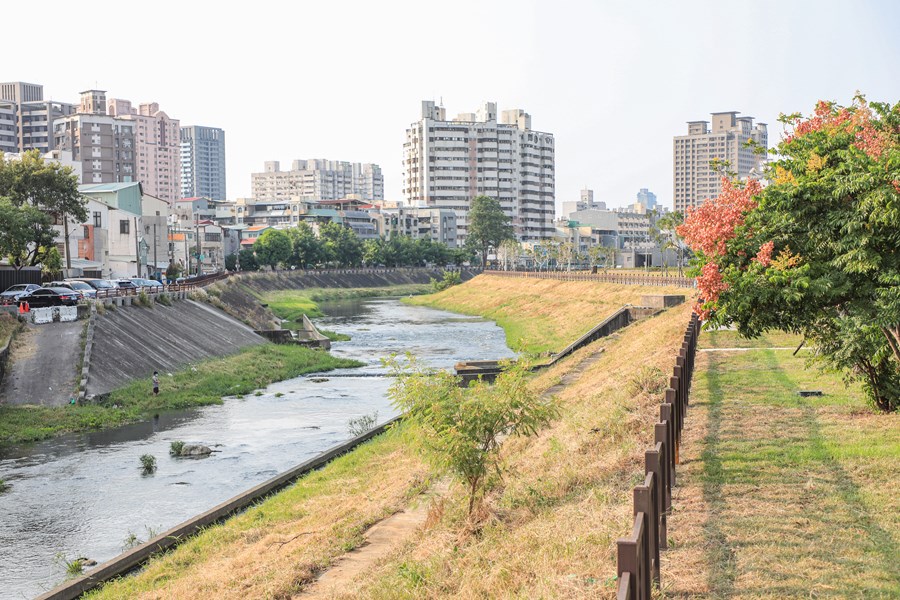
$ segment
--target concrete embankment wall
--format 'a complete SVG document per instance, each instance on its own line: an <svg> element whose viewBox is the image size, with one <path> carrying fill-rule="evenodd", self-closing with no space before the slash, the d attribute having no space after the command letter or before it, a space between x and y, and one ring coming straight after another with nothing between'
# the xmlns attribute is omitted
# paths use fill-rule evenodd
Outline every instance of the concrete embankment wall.
<svg viewBox="0 0 900 600"><path fill-rule="evenodd" d="M385 287L402 285L427 284L433 279L440 280L444 274L442 269L396 269L309 271L286 271L270 273L249 273L233 276L206 289L210 294L219 298L229 313L258 329L276 328L278 324L273 314L260 302L260 297L268 292L297 289L326 288L337 288L344 289ZM462 281L467 281L477 275L480 271L472 269L463 269L460 273Z"/></svg>
<svg viewBox="0 0 900 600"><path fill-rule="evenodd" d="M127 384L134 379L151 375L155 369L164 377L167 372L174 372L189 364L207 358L232 354L244 347L265 343L264 339L253 332L250 328L226 314L208 305L188 300L180 300L167 307L157 302L152 309L136 306L123 306L96 316L86 390L87 396L106 393Z"/></svg>
<svg viewBox="0 0 900 600"><path fill-rule="evenodd" d="M328 288L365 288L417 284L428 284L431 279L442 279L443 269L411 269L358 270L306 271L285 271L274 273L245 274L238 277L239 281L260 292L290 289ZM460 272L462 281L466 281L478 274L475 270L464 269Z"/></svg>

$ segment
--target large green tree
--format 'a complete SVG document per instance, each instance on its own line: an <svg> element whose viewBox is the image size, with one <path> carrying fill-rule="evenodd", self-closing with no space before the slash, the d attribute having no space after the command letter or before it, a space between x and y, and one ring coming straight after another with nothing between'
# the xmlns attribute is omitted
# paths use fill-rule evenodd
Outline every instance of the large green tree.
<svg viewBox="0 0 900 600"><path fill-rule="evenodd" d="M17 206L12 203L9 198L0 197L0 256L8 258L10 264L18 268L37 264L50 257L48 253L50 249L55 250L54 242L56 233L52 226L53 220L48 214L29 204Z"/></svg>
<svg viewBox="0 0 900 600"><path fill-rule="evenodd" d="M12 206L23 209L16 219L24 219L30 223L28 228L34 233L26 251L9 257L17 267L33 266L54 260L50 252L55 251L55 231L47 228L45 219L37 216L37 210L64 224L67 234L69 222L84 223L87 219L87 200L79 193L77 178L70 167L65 167L56 162L44 160L38 150L26 152L17 160L7 160L0 152L0 196L8 199Z"/></svg>
<svg viewBox="0 0 900 600"><path fill-rule="evenodd" d="M363 254L363 245L358 236L349 228L334 222L329 222L321 225L319 229L320 239L323 245L323 253L327 262L331 262L343 267L351 267L361 265Z"/></svg>
<svg viewBox="0 0 900 600"><path fill-rule="evenodd" d="M743 186L726 181L722 196L690 212L678 230L698 256L699 286L704 303L697 310L714 325L735 325L742 334L752 337L774 328L800 333L818 349L819 360L844 369L848 379L860 379L874 404L884 411L900 407L900 104L867 103L861 96L846 108L831 102L820 102L809 119L796 114L781 117L789 132L773 152L778 157L769 168L770 184L764 188L752 181Z"/></svg>
<svg viewBox="0 0 900 600"><path fill-rule="evenodd" d="M290 263L296 266L306 269L313 267L323 260L322 253L321 244L317 238L311 226L305 222L301 222L297 226L287 230L291 244L291 250Z"/></svg>
<svg viewBox="0 0 900 600"><path fill-rule="evenodd" d="M261 265L267 265L274 268L278 265L287 263L291 257L291 238L285 231L274 229L266 229L259 237L253 245L253 249L255 253L257 262Z"/></svg>
<svg viewBox="0 0 900 600"><path fill-rule="evenodd" d="M481 195L476 197L472 200L468 214L468 224L466 244L481 254L482 267L486 266L488 253L492 249L497 249L503 241L514 238L514 234L510 219L503 211L499 202L488 196Z"/></svg>

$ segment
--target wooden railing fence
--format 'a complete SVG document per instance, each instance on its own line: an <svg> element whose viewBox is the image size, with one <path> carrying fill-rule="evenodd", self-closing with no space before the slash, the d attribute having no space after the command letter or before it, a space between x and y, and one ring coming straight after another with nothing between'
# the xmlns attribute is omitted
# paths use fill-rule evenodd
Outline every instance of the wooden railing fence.
<svg viewBox="0 0 900 600"><path fill-rule="evenodd" d="M633 489L633 508L634 518L630 536L617 540L617 600L650 600L653 587L660 584L660 551L667 549L667 517L671 509L672 488L675 483L675 471L680 459L679 452L685 415L688 407L690 386L693 374L700 323L697 315L692 315L674 365L659 413L659 421L654 428L654 446L645 452L645 481Z"/></svg>

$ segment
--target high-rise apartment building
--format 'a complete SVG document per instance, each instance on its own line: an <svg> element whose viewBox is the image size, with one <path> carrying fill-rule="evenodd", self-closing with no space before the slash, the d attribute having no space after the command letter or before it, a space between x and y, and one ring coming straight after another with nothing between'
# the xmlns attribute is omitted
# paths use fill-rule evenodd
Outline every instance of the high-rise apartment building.
<svg viewBox="0 0 900 600"><path fill-rule="evenodd" d="M404 155L403 193L407 204L452 209L457 213L457 239L460 244L466 240L467 216L471 201L477 195L486 195L498 200L505 213L510 217L517 237L521 241L534 241L552 237L554 233L555 182L554 138L552 134L531 130L531 116L519 109L503 111L498 121L496 103L486 102L477 113L462 113L452 120L447 120L444 108L431 101L422 101L421 119L407 128Z"/></svg>
<svg viewBox="0 0 900 600"><path fill-rule="evenodd" d="M219 128L199 126L182 126L181 131L181 194L182 198L201 197L222 201L226 200L225 132Z"/></svg>
<svg viewBox="0 0 900 600"><path fill-rule="evenodd" d="M274 202L298 197L303 199L316 201L341 199L353 194L369 202L384 201L384 188L383 177L379 165L343 162L320 159L312 160L294 160L290 171L281 171L279 161L266 161L264 167L264 172L251 174L252 194L256 202Z"/></svg>
<svg viewBox="0 0 900 600"><path fill-rule="evenodd" d="M637 203L643 205L646 209L650 209L654 208L657 204L657 198L656 194L650 191L646 188L641 188L637 194L636 199L637 199Z"/></svg>
<svg viewBox="0 0 900 600"><path fill-rule="evenodd" d="M739 179L761 177L765 154L758 154L746 144L752 140L760 149L767 150L767 128L765 123L753 124L753 117L738 117L738 112L712 113L712 122L702 121L688 122L688 135L674 137L674 210L683 213L687 208L696 206L711 198L718 196L721 191L722 172L710 167L711 160L727 161L727 171L736 173Z"/></svg>
<svg viewBox="0 0 900 600"><path fill-rule="evenodd" d="M107 115L135 123L135 138L134 155L137 180L141 182L145 194L156 197L168 202L173 202L181 197L180 135L180 125L178 120L170 118L164 111L160 110L158 103L143 103L136 109L129 100L109 99L107 103Z"/></svg>
<svg viewBox="0 0 900 600"><path fill-rule="evenodd" d="M43 85L20 82L0 83L0 151L11 153L22 152L34 149L47 153L55 148L52 124L54 120L75 112L75 107L69 103L43 100Z"/></svg>
<svg viewBox="0 0 900 600"><path fill-rule="evenodd" d="M135 155L137 122L132 120L106 115L106 92L99 90L82 91L81 102L77 113L57 119L53 123L54 142L58 149L70 152L75 163L80 165L81 180L84 184L107 183L124 183L138 181Z"/></svg>

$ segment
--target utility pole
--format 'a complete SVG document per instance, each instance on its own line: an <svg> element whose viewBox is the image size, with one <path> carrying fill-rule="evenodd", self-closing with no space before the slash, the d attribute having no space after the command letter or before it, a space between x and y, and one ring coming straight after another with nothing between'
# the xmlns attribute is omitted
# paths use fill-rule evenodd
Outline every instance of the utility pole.
<svg viewBox="0 0 900 600"><path fill-rule="evenodd" d="M136 216L134 219L135 244L136 248L136 276L141 277L140 246L138 236L138 221Z"/></svg>
<svg viewBox="0 0 900 600"><path fill-rule="evenodd" d="M199 215L198 212L195 216L195 231L197 246L197 268L196 275L199 277L202 273L202 247L199 234Z"/></svg>
<svg viewBox="0 0 900 600"><path fill-rule="evenodd" d="M69 233L69 229L67 215L63 212L62 217L64 228L65 249L66 259L66 267L67 271L70 271L72 267L71 265L71 261ZM71 276L71 272L66 272L66 277Z"/></svg>
<svg viewBox="0 0 900 600"><path fill-rule="evenodd" d="M153 268L153 274L155 277L158 268L157 255L157 248L158 244L157 235L157 225L155 222L153 225L153 238L154 242L153 259L154 263Z"/></svg>

